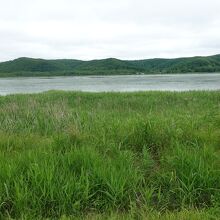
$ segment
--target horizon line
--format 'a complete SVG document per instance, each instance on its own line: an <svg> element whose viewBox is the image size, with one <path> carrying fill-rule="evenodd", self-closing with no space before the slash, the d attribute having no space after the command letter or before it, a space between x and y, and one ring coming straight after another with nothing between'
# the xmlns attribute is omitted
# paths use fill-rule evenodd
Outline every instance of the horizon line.
<svg viewBox="0 0 220 220"><path fill-rule="evenodd" d="M161 59L165 59L169 60L176 59L192 58L201 57L209 57L216 56L220 55L220 53L216 54L210 55L204 55L186 56L182 56L170 58L164 57L156 57L150 58L132 59L122 59L114 57L110 57L100 58L91 59L85 60L87 59L68 58L51 58L33 57L23 56L12 59L4 60L5 61L0 61L0 63L8 62L20 59L30 59L49 60L47 61L54 60L71 60L86 61L84 62L91 61L101 60L114 59L124 61L133 61L146 60Z"/></svg>

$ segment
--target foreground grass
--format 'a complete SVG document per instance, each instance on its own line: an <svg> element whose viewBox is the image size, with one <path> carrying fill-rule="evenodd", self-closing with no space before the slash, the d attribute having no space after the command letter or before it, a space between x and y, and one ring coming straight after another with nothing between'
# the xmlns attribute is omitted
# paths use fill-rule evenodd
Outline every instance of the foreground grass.
<svg viewBox="0 0 220 220"><path fill-rule="evenodd" d="M0 97L0 219L60 219L206 219L220 219L220 92L186 92L182 93L164 92L121 93L100 93L96 94L69 92L50 92L36 95L15 95Z"/></svg>

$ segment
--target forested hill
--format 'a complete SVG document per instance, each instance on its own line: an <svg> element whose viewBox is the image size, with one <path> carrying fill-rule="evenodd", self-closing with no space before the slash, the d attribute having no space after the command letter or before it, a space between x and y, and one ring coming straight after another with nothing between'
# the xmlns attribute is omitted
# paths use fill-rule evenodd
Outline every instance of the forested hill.
<svg viewBox="0 0 220 220"><path fill-rule="evenodd" d="M65 75L94 75L127 74L137 74L164 73L182 73L205 72L220 72L220 55L213 55L215 56L197 57L182 58L168 59L163 59L159 58L155 59L135 60L121 60L113 58L104 59L98 60L84 61L71 59L66 59L50 60L27 58L19 58L11 61L1 62L0 65L0 76L36 76Z"/></svg>

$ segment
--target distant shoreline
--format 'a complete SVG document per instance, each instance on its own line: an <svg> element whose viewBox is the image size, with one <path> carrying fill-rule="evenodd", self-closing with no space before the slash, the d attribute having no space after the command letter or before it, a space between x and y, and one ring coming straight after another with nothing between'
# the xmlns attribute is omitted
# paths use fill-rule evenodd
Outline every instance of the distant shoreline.
<svg viewBox="0 0 220 220"><path fill-rule="evenodd" d="M42 72L43 73L35 74L29 73L24 75L22 74L17 74L13 75L8 73L2 74L0 72L0 79L3 78L17 78L15 77L22 78L28 78L35 77L33 78L44 77L85 77L92 76L96 77L121 76L148 76L153 75L151 76L158 75L178 75L182 75L193 74L197 75L204 74L220 74L220 71L216 72L196 72L178 73L154 73L136 74L132 73L130 74L126 73L126 74L89 74L64 74L66 75L58 74L46 74Z"/></svg>
<svg viewBox="0 0 220 220"><path fill-rule="evenodd" d="M112 58L103 59L86 61L73 59L65 59L51 60L28 58L20 58L10 61L0 62L0 77L30 76L72 76L95 75L126 75L163 74L196 73L200 74L205 73L220 73L220 55L213 55L215 56L197 57L180 58L170 59L164 59L160 58L140 60L123 60Z"/></svg>

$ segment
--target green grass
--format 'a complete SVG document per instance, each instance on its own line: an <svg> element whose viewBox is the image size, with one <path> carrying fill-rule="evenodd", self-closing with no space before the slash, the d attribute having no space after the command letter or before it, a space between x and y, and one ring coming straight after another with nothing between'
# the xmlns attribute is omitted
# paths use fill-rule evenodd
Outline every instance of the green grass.
<svg viewBox="0 0 220 220"><path fill-rule="evenodd" d="M13 95L0 97L0 219L138 219L220 219L220 92L150 92L128 93L96 93L62 92L51 91L46 93L29 95Z"/></svg>

